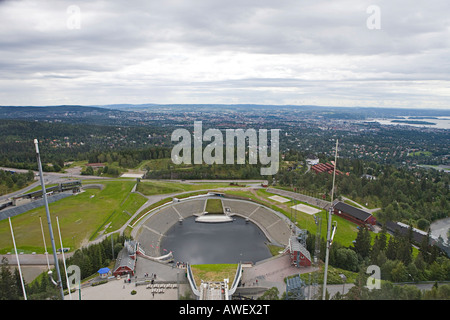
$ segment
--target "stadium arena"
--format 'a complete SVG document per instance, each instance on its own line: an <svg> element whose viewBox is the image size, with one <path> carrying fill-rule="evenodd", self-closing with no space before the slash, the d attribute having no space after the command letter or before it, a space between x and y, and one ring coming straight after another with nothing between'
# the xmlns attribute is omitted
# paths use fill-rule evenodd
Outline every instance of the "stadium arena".
<svg viewBox="0 0 450 320"><path fill-rule="evenodd" d="M210 199L220 199L223 208L224 216L234 218L230 220L245 220L246 224L254 224L263 234L265 244L272 244L278 246L282 249L288 245L293 226L287 217L280 213L258 203L246 199L219 193L210 192L204 195L196 196L183 199L178 199L174 198L173 201L150 211L139 220L134 226L132 234L133 238L137 240L144 251L146 256L151 257L165 257L174 250L175 261L178 253L172 247L168 248L164 247L165 239L169 233L173 235L173 228L184 223L187 225L188 221L205 215L206 202ZM240 237L231 231L239 227L230 223L222 223L224 230L229 233L229 238ZM219 223L197 223L197 231L200 224L203 231L209 228L214 228ZM192 246L202 248L202 242L198 242ZM208 263L222 263L222 262L211 261ZM199 254L209 255L207 251ZM245 254L241 260L246 261ZM205 242L204 237L198 240ZM216 235L212 235L211 240L212 241ZM237 245L235 250L239 250L239 245ZM184 241L179 239L174 242Z"/></svg>

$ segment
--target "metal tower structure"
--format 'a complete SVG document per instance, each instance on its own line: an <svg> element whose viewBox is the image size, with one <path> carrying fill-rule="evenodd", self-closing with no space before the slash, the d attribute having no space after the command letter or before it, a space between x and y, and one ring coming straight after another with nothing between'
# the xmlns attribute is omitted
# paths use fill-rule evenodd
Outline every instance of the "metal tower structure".
<svg viewBox="0 0 450 320"><path fill-rule="evenodd" d="M34 139L37 160L40 179L42 190L42 194L44 201L49 231L50 238L53 252L54 263L57 275L57 280L56 285L59 290L61 295L61 299L64 300L64 294L58 260L56 252L56 247L54 239L53 232L50 215L48 204L47 195L43 176L42 167L40 156L39 148L37 139ZM49 271L50 277L51 275L51 271Z"/></svg>
<svg viewBox="0 0 450 320"><path fill-rule="evenodd" d="M318 284L319 264L318 262L320 258L320 243L321 235L322 219L320 215L314 215L314 218L316 226L317 226L315 238L314 252L313 263L313 267L317 270L313 272L313 277L312 282L310 286L309 299L313 299L318 291Z"/></svg>
<svg viewBox="0 0 450 320"><path fill-rule="evenodd" d="M298 229L297 239L303 247L307 247L306 243L307 235L307 230L305 229Z"/></svg>
<svg viewBox="0 0 450 320"><path fill-rule="evenodd" d="M286 281L286 300L305 300L306 298L305 291L306 283L299 277L301 276L297 276L292 278L288 278Z"/></svg>
<svg viewBox="0 0 450 320"><path fill-rule="evenodd" d="M333 174L333 178L331 194L331 203L328 214L327 229L327 235L326 252L324 272L324 278L323 289L322 300L325 300L326 293L327 277L329 258L329 253L330 249L336 229L336 225L334 225L332 233L332 217L334 196L335 180L337 162L338 144L338 140L336 140L335 160Z"/></svg>

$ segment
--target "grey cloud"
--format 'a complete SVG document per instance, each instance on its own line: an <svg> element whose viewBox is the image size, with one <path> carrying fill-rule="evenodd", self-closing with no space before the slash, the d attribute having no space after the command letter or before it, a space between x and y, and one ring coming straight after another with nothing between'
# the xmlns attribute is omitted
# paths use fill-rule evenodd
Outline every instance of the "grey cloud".
<svg viewBox="0 0 450 320"><path fill-rule="evenodd" d="M122 100L135 99L139 102L176 102L197 101L203 97L208 102L232 100L249 103L303 101L306 97L354 97L355 101L375 99L382 99L384 91L386 99L417 99L404 93L407 81L413 88L419 80L430 86L429 97L440 105L448 103L445 81L450 81L450 17L450 3L446 0L434 0L428 3L399 0L395 1L347 0L284 0L219 1L207 0L192 1L180 0L150 1L146 0L126 1L53 1L0 1L0 60L2 101L13 104L17 97L7 94L5 87L12 92L29 92L30 104L52 94L58 100L58 88L62 99L75 99L74 103L84 104L127 102ZM381 11L381 30L369 30L365 24L369 15L365 10L372 4L378 5ZM66 25L68 6L74 4L81 8L81 30L69 30ZM241 55L260 58L253 66L242 66L242 73L226 71L237 66ZM104 93L104 100L90 94L94 86ZM441 95L431 92L435 87L429 81L439 81ZM199 65L199 74L195 75L193 61L204 62L205 66ZM208 70L208 63L222 64L223 68ZM7 80L14 80L15 88L3 83ZM425 90L417 94L425 100ZM211 57L218 57L213 62L205 60ZM306 55L313 60L302 61ZM397 85L400 93L393 93ZM31 87L41 90L25 90Z"/></svg>

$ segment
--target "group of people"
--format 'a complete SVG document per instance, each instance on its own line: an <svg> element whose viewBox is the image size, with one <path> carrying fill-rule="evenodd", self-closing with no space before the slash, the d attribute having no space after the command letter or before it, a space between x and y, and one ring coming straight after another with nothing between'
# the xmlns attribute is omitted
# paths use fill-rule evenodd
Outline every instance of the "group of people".
<svg viewBox="0 0 450 320"><path fill-rule="evenodd" d="M156 272L155 274L153 273L152 272L150 276L149 275L146 271L146 273L144 275L145 278L149 278L150 277L152 281L153 280L156 279Z"/></svg>
<svg viewBox="0 0 450 320"><path fill-rule="evenodd" d="M187 263L185 262L181 262L177 261L176 264L171 265L174 267L175 265L177 268L181 268L185 269L187 267Z"/></svg>

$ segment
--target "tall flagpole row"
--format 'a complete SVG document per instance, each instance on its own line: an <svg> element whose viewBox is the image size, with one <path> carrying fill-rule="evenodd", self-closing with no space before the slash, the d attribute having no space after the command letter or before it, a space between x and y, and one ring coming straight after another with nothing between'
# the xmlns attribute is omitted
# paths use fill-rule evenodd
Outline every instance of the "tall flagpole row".
<svg viewBox="0 0 450 320"><path fill-rule="evenodd" d="M63 263L66 279L67 287L69 294L70 300L72 300L71 290L70 287L69 280L67 272L66 262L65 260L64 249L61 234L59 222L58 216L56 216L57 225L60 241L62 257L63 257Z"/></svg>
<svg viewBox="0 0 450 320"><path fill-rule="evenodd" d="M327 230L326 255L325 260L323 289L322 300L325 300L326 295L327 277L328 268L329 260L329 253L331 245L332 240L331 235L331 224L333 207L334 195L335 179L337 163L338 144L338 140L336 140L335 160L334 167L332 186L331 195L331 205L329 209L328 217Z"/></svg>
<svg viewBox="0 0 450 320"><path fill-rule="evenodd" d="M25 301L26 299L27 301L27 297L24 284L23 278L20 265L19 258L16 246L15 239L14 235L11 221L10 217L8 217L11 233L14 247L19 273L20 278L21 282L22 289Z"/></svg>
<svg viewBox="0 0 450 320"><path fill-rule="evenodd" d="M50 270L50 265L48 256L47 247L44 234L42 222L41 216L39 216L40 221L41 231L43 239L45 254L47 262L48 270Z"/></svg>
<svg viewBox="0 0 450 320"><path fill-rule="evenodd" d="M45 185L43 176L42 167L39 150L38 141L37 139L34 139L34 144L35 144L37 160L40 179L42 190L42 194L45 206L46 213L49 231L50 238L53 252L54 264L56 269L57 277L57 287L59 288L62 300L64 300L64 293L61 279L61 275L59 267L55 242L53 234L49 209Z"/></svg>

